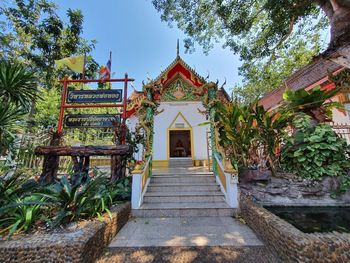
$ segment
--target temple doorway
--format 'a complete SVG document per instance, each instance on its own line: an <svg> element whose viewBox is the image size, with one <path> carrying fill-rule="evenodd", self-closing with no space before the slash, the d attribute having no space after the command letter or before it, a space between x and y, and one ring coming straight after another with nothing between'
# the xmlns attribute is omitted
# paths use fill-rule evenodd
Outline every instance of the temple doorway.
<svg viewBox="0 0 350 263"><path fill-rule="evenodd" d="M169 143L169 147L170 151L169 154L170 158L188 158L192 157L191 146L191 131L189 130L170 130L169 133L169 139L170 137Z"/></svg>

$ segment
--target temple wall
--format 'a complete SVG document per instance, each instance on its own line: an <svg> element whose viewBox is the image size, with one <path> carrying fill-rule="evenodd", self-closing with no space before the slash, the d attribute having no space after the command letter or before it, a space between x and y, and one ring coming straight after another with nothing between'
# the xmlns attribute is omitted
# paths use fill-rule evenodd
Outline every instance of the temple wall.
<svg viewBox="0 0 350 263"><path fill-rule="evenodd" d="M161 102L158 111L165 110L154 117L154 131L153 160L167 160L168 156L168 145L167 131L176 117L180 112L189 123L192 128L193 135L192 140L194 151L193 160L203 160L207 159L207 151L206 130L209 126L199 126L197 125L206 121L205 116L198 111L198 109L205 110L201 102L194 102L190 101L188 102ZM189 128L187 124L183 119L180 114L171 128L174 128L175 123L183 123L185 128Z"/></svg>
<svg viewBox="0 0 350 263"><path fill-rule="evenodd" d="M345 104L345 112L342 112L336 109L333 109L332 112L332 120L335 124L339 124L350 125L350 120L349 116L350 108L350 104Z"/></svg>

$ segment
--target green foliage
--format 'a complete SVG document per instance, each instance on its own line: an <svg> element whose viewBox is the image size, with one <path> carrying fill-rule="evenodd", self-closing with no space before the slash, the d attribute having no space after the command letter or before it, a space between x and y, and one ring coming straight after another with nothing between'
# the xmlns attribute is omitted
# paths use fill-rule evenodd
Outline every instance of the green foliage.
<svg viewBox="0 0 350 263"><path fill-rule="evenodd" d="M296 91L292 91L288 89L284 92L283 97L285 103L283 111L286 112L291 112L298 116L299 113L303 113L308 115L314 120L318 122L322 122L329 121L331 117L331 109L335 107L340 108L344 107L338 102L327 101L333 97L339 92L340 88L337 87L329 91L327 90L322 90L320 86L318 86L308 91L301 89Z"/></svg>
<svg viewBox="0 0 350 263"><path fill-rule="evenodd" d="M226 151L226 156L230 158L232 165L237 169L240 167L247 167L255 164L250 153L255 152L257 147L256 142L254 139L256 132L253 128L253 119L251 113L250 115L248 106L243 106L236 102L224 104L218 102L214 105L216 112L215 120L219 134L220 144Z"/></svg>
<svg viewBox="0 0 350 263"><path fill-rule="evenodd" d="M19 232L28 230L36 221L43 218L41 214L41 208L44 203L42 201L38 196L32 195L34 196L28 196L22 199L16 199L12 201L6 208L4 212L4 216L0 217L0 234L8 232L9 236L19 233Z"/></svg>
<svg viewBox="0 0 350 263"><path fill-rule="evenodd" d="M212 43L225 38L225 45L235 52L239 52L241 56L244 60L251 60L268 56L274 53L275 48L285 48L284 41L295 31L304 32L320 30L324 25L324 16L319 17L321 11L315 2L310 3L306 1L279 0L253 1L240 0L230 1L216 1L212 0L204 1L197 1L153 0L153 4L157 11L161 12L161 19L171 24L175 22L179 28L185 32L189 38L185 43L188 48L193 47L193 41L197 42L207 50L212 47Z"/></svg>
<svg viewBox="0 0 350 263"><path fill-rule="evenodd" d="M114 184L109 185L109 189L113 202L119 202L125 200L130 200L131 196L131 177L126 177L122 179L121 179Z"/></svg>
<svg viewBox="0 0 350 263"><path fill-rule="evenodd" d="M284 81L293 74L296 70L301 68L312 60L312 58L320 53L322 47L319 42L319 37L315 35L314 39L311 37L300 39L293 37L289 40L289 50L278 50L276 56L268 61L269 60L258 60L255 62L245 60L240 68L240 75L243 76L243 84L236 84L233 89L233 94L245 103L250 103L270 92L284 85ZM312 45L310 47L306 42L311 41Z"/></svg>
<svg viewBox="0 0 350 263"><path fill-rule="evenodd" d="M263 152L267 161L268 161L271 168L274 173L278 165L277 164L279 155L277 153L283 138L285 134L285 130L290 120L291 114L287 112L282 114L277 111L267 112L263 106L259 106L256 104L253 109L254 115L253 115L256 125L255 127L257 140L260 142L260 146L263 148Z"/></svg>
<svg viewBox="0 0 350 263"><path fill-rule="evenodd" d="M243 84L236 85L233 90L236 96L248 103L252 102L266 93L279 87L287 77L303 66L311 62L312 58L327 47L328 26L332 26L332 32L336 32L338 28L341 34L345 35L350 33L333 24L334 19L332 6L329 0L322 1L267 0L260 1L244 0L220 1L212 0L199 1L193 0L186 1L166 0L152 0L153 4L157 11L161 13L161 20L168 22L169 26L175 25L189 37L184 40L186 50L193 51L197 42L207 52L217 43L222 43L224 48L229 48L233 53L239 54L243 63L238 73L243 76ZM341 8L349 8L341 1L337 1Z"/></svg>
<svg viewBox="0 0 350 263"><path fill-rule="evenodd" d="M13 149L15 140L15 136L16 132L20 127L19 122L24 119L22 118L25 114L22 109L15 109L15 107L10 105L0 104L0 156L2 155L6 155L10 150L10 153Z"/></svg>
<svg viewBox="0 0 350 263"><path fill-rule="evenodd" d="M28 110L33 102L35 102L39 97L37 93L37 79L32 71L28 70L23 64L6 62L7 61L0 61L0 93L1 103L7 105L12 104L18 107Z"/></svg>
<svg viewBox="0 0 350 263"><path fill-rule="evenodd" d="M225 150L227 157L229 157L233 166L237 169L243 167L257 168L259 166L264 165L263 162L268 162L271 169L275 171L277 159L276 150L280 145L284 131L290 117L288 114L282 115L277 112L266 112L263 107L253 103L249 105L242 105L236 102L225 104L218 103L215 105L217 126L219 132L220 144Z"/></svg>
<svg viewBox="0 0 350 263"><path fill-rule="evenodd" d="M297 173L300 177L319 180L324 176L333 176L333 177L346 175L347 171L350 167L349 157L347 153L347 145L346 140L338 137L329 125L323 124L312 125L309 117L305 115L304 117L300 117L295 120L294 123L296 130L295 134L293 136L285 138L285 144L282 150L281 157L282 166L285 170Z"/></svg>
<svg viewBox="0 0 350 263"><path fill-rule="evenodd" d="M51 127L56 125L58 120L60 101L60 92L56 89L49 89L40 88L40 95L43 99L36 103L35 112L33 119L33 123L35 127L39 129Z"/></svg>
<svg viewBox="0 0 350 263"><path fill-rule="evenodd" d="M32 184L27 185L26 183L28 179L22 172L17 172L7 178L3 176L0 177L0 207L2 207L6 206L9 202L9 200L19 198L23 196L32 189Z"/></svg>
<svg viewBox="0 0 350 263"><path fill-rule="evenodd" d="M20 171L7 178L0 177L0 234L8 233L10 236L19 232L28 230L32 226L34 222L42 218L41 212L41 208L44 204L42 198L31 194L38 186L36 182L32 180L28 180L29 178Z"/></svg>
<svg viewBox="0 0 350 263"><path fill-rule="evenodd" d="M112 203L112 198L107 188L108 182L108 178L101 176L94 178L95 179L88 180L84 183L79 182L74 184L71 184L66 177L62 177L59 183L50 185L41 191L39 195L46 198L46 200L54 204L53 209L58 211L52 221L52 225L55 226L82 218L88 218L96 216L101 216L101 213L106 212L110 213L108 208Z"/></svg>
<svg viewBox="0 0 350 263"><path fill-rule="evenodd" d="M51 88L55 86L55 80L62 77L70 71L64 70L57 71L54 67L54 60L78 54L90 53L94 49L95 41L88 42L81 37L83 29L83 22L84 18L80 10L67 9L67 14L69 22L65 24L57 14L57 7L55 3L47 0L36 0L32 1L22 0L16 0L11 4L4 4L0 9L2 15L4 31L0 49L4 50L3 55L9 60L21 60L33 67L39 73L42 86ZM89 77L96 73L98 66L94 60L89 59L87 64L86 75ZM78 77L77 74L72 77Z"/></svg>
<svg viewBox="0 0 350 263"><path fill-rule="evenodd" d="M18 130L25 114L27 114L32 103L36 101L38 97L37 90L37 80L33 72L23 65L19 63L12 63L5 61L0 61L0 155L5 154L10 150L11 153L14 147L15 134Z"/></svg>
<svg viewBox="0 0 350 263"><path fill-rule="evenodd" d="M53 227L81 219L86 219L95 217L102 218L102 213L106 212L111 216L109 208L115 203L129 199L131 194L130 178L125 178L113 184L103 174L94 172L95 176L92 178L75 177L74 183L70 182L66 177L62 177L58 182L48 185L39 185L36 181L31 179L22 172L18 172L11 176L6 177L0 177L0 234L7 234L10 236L19 232L29 230L34 224L47 222Z"/></svg>

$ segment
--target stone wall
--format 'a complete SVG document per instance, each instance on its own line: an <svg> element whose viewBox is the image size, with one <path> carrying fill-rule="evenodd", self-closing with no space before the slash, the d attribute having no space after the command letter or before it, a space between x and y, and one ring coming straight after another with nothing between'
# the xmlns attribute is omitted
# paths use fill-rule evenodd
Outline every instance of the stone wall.
<svg viewBox="0 0 350 263"><path fill-rule="evenodd" d="M340 194L334 198L330 195L339 188L339 180L335 177L325 177L318 181L303 179L292 174L283 174L279 173L277 177L272 177L269 181L261 182L240 183L240 189L243 194L251 195L261 203L275 205L284 205L288 204L293 206L300 205L313 205L317 206L330 205L350 205L350 188L346 193Z"/></svg>
<svg viewBox="0 0 350 263"><path fill-rule="evenodd" d="M76 227L72 226L58 233L33 234L15 236L10 240L0 241L0 262L20 262L22 263L53 262L57 263L64 262L84 263L93 262L100 256L104 249L128 220L130 216L131 208L130 203L128 202L112 208L112 219L107 215L104 216L102 221L96 220L83 222L83 226Z"/></svg>
<svg viewBox="0 0 350 263"><path fill-rule="evenodd" d="M304 233L272 213L254 203L247 196L241 195L240 202L240 211L241 215L258 236L268 244L281 258L285 262L350 262L350 234L346 233L330 232L332 233L316 233L310 234Z"/></svg>

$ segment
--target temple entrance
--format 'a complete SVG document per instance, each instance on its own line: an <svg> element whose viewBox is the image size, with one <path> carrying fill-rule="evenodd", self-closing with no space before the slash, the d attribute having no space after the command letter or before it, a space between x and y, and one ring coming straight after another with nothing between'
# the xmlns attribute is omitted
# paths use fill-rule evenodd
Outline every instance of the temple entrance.
<svg viewBox="0 0 350 263"><path fill-rule="evenodd" d="M170 158L190 158L192 157L191 146L191 131L189 130L170 130L169 133L169 154Z"/></svg>

